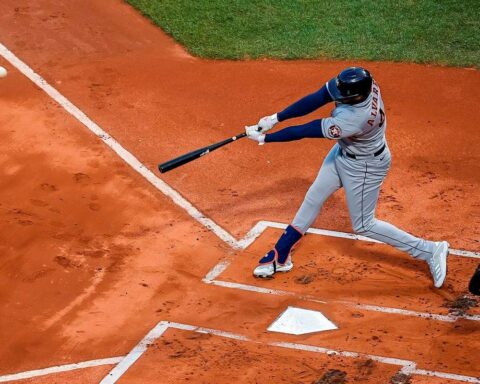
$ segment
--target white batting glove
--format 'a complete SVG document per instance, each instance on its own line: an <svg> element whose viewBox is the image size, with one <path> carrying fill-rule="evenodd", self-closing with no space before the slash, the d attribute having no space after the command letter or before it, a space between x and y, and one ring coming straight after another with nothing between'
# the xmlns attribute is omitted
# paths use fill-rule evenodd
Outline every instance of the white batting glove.
<svg viewBox="0 0 480 384"><path fill-rule="evenodd" d="M259 130L258 124L253 126L247 126L245 127L245 131L247 135L248 138L258 142L260 144L258 145L263 145L265 142L265 134L261 134L263 133Z"/></svg>
<svg viewBox="0 0 480 384"><path fill-rule="evenodd" d="M278 122L278 118L276 113L270 116L262 117L257 124L260 129L262 133L264 133L268 131L274 127Z"/></svg>

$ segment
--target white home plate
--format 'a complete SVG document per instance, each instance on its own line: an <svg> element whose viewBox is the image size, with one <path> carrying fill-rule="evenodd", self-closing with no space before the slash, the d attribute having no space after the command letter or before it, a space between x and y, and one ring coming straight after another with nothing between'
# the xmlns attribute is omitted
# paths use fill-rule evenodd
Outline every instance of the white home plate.
<svg viewBox="0 0 480 384"><path fill-rule="evenodd" d="M338 327L324 316L321 312L299 308L293 307L289 307L269 326L268 331L299 335L309 333L338 329Z"/></svg>

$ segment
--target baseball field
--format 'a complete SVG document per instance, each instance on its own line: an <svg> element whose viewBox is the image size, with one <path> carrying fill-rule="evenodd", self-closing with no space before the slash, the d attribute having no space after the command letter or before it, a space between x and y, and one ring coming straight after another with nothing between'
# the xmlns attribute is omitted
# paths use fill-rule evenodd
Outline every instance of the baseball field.
<svg viewBox="0 0 480 384"><path fill-rule="evenodd" d="M0 382L37 384L56 383L190 383L441 384L480 383L480 310L477 297L467 293L468 280L480 261L480 148L478 8L474 1L339 2L299 1L211 1L207 2L127 0L1 0L0 5L0 65L9 71L0 84ZM318 88L351 64L367 67L381 86L388 117L387 137L394 161L379 198L377 216L427 239L449 241L448 275L442 288L434 289L427 265L386 245L353 234L343 191L336 192L326 203L316 222L294 251L294 270L271 279L255 279L251 271L293 218L333 142L314 139L260 146L245 138L162 175L156 165L184 153L229 137ZM297 335L267 330L289 307L320 313L335 325L333 329ZM329 115L331 106L312 113L317 118Z"/></svg>

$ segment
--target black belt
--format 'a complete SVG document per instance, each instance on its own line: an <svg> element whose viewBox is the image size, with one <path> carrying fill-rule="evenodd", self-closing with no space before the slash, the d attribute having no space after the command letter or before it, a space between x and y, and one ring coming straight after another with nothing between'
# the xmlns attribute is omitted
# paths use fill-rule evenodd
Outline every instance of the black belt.
<svg viewBox="0 0 480 384"><path fill-rule="evenodd" d="M373 155L375 157L380 156L378 155L382 154L386 147L385 143L380 149L376 151ZM346 152L348 151L344 151L345 155L350 158L355 159L357 159L357 155ZM363 155L358 155L359 156L361 157Z"/></svg>

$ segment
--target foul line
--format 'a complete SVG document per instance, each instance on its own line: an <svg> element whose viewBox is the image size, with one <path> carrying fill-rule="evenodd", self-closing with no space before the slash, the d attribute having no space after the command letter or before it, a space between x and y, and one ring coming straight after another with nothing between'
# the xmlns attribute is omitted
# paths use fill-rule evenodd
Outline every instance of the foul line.
<svg viewBox="0 0 480 384"><path fill-rule="evenodd" d="M26 379L41 376L81 369L101 366L106 365L114 365L124 360L125 356L118 356L120 357L115 357L88 361L77 363L58 366L35 370L27 371L19 373L0 376L0 382L6 382Z"/></svg>
<svg viewBox="0 0 480 384"><path fill-rule="evenodd" d="M209 218L204 215L188 201L175 190L154 174L133 155L111 136L93 121L89 117L38 74L9 50L4 45L0 43L0 55L2 56L36 85L44 91L61 106L72 116L86 127L115 152L121 158L155 187L172 200L176 205L181 207L194 219L217 235L222 240L236 249L238 243L232 235Z"/></svg>
<svg viewBox="0 0 480 384"><path fill-rule="evenodd" d="M469 383L480 383L480 379L468 376L436 371L423 370L417 369L415 362L407 360L355 352L338 350L316 346L295 343L281 342L262 342L257 340L253 340L243 335L223 331L167 321L160 321L123 359L119 364L106 375L100 384L115 384L121 377L138 359L146 350L148 345L153 343L164 334L167 329L172 328L217 336L242 341L282 348L325 354L329 356L338 356L356 359L370 359L385 364L399 366L402 373L412 375L431 376Z"/></svg>

